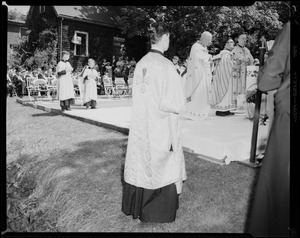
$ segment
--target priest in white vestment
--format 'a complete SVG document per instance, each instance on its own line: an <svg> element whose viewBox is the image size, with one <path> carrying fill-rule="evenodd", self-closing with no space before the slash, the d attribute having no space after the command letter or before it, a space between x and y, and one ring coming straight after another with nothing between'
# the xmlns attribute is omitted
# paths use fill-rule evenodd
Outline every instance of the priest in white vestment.
<svg viewBox="0 0 300 238"><path fill-rule="evenodd" d="M191 99L186 106L186 111L183 115L191 119L207 118L210 112L211 107L210 104L210 95L212 75L211 71L210 60L210 56L208 53L207 46L211 45L212 39L212 34L206 31L201 34L200 40L193 44L191 48L190 55L188 60L187 75L186 81L185 90L186 97Z"/></svg>
<svg viewBox="0 0 300 238"><path fill-rule="evenodd" d="M232 53L234 53L234 56L236 60L238 69L238 74L239 76L237 80L237 93L240 94L246 94L246 82L247 66L252 65L253 65L254 59L249 49L245 46L247 41L247 34L242 32L237 35L238 37L237 39L238 41L235 47L233 48Z"/></svg>
<svg viewBox="0 0 300 238"><path fill-rule="evenodd" d="M137 63L133 80L132 105L132 114L124 172L124 177L125 183L123 189L122 210L127 215L133 215L134 219L138 218L143 222L156 222L160 223L173 222L176 216L176 212L179 206L178 196L182 191L182 184L186 177L185 161L181 144L181 133L179 117L179 113L184 110L186 100L184 94L181 84L181 79L172 62L162 55L169 48L169 30L165 24L153 22L150 27L151 50Z"/></svg>
<svg viewBox="0 0 300 238"><path fill-rule="evenodd" d="M218 56L221 58L217 65L215 69L215 73L212 84L212 107L217 110L216 113L217 116L224 116L235 115L230 110L236 109L234 94L233 76L232 74L234 61L233 63L233 55L231 51L234 47L234 42L232 38L228 38L224 50L222 50Z"/></svg>

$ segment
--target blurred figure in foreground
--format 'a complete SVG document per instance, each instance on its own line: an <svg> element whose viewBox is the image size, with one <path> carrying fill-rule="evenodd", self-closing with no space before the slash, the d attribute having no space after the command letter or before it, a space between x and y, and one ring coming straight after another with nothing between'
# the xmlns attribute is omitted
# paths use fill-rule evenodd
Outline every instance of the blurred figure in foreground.
<svg viewBox="0 0 300 238"><path fill-rule="evenodd" d="M250 233L254 236L290 236L290 143L290 22L287 22L276 38L274 44L262 69L259 76L258 87L262 92L277 89L274 99L275 107L275 113L266 149L265 155L259 176L252 208L250 212L250 217L248 226L245 232Z"/></svg>

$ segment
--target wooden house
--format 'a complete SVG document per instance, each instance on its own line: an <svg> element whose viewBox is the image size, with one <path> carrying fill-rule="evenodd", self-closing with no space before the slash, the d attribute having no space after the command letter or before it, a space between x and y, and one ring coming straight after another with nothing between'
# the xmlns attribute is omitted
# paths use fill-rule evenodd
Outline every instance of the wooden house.
<svg viewBox="0 0 300 238"><path fill-rule="evenodd" d="M27 36L27 30L28 30L25 25L25 21L16 20L12 20L8 19L7 22L7 55L8 55L12 54L15 50L15 48L19 43L22 37Z"/></svg>
<svg viewBox="0 0 300 238"><path fill-rule="evenodd" d="M120 12L120 7L114 6L31 6L26 21L26 25L30 30L39 32L50 25L56 28L58 45L58 62L60 59L61 53L64 49L70 52L70 62L75 69L81 70L83 66L87 64L88 58L94 58L99 64L105 57L110 63L113 55L120 56L120 48L123 43L127 49L127 56L133 57L137 60L141 58L146 52L146 38L135 37L128 39L122 35L117 23L116 18Z"/></svg>

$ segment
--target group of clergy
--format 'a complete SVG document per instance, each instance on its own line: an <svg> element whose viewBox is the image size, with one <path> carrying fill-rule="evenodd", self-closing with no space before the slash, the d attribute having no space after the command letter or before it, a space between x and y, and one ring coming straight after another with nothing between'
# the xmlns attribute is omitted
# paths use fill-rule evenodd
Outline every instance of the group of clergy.
<svg viewBox="0 0 300 238"><path fill-rule="evenodd" d="M247 39L246 33L242 32L237 35L237 45L232 38L228 37L224 43L224 49L217 55L213 57L209 54L207 47L212 44L212 34L206 31L201 34L200 39L193 44L191 48L189 57L187 60L187 69L182 77L183 81L183 86L185 94L188 99L185 112L182 115L191 119L208 118L211 109L216 109L216 116L227 116L235 114L229 110L235 110L237 107L237 97L241 94L246 94L246 80L247 66L256 64L249 49L245 46ZM177 63L178 57L174 55L173 62L176 65L177 71L181 74L178 70L179 66Z"/></svg>

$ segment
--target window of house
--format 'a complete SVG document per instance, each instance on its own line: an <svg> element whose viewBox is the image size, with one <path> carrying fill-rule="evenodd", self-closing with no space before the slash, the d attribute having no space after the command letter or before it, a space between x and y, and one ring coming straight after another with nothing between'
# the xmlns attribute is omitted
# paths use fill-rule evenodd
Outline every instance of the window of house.
<svg viewBox="0 0 300 238"><path fill-rule="evenodd" d="M16 51L18 50L18 46L15 44L10 44L10 53L12 54Z"/></svg>
<svg viewBox="0 0 300 238"><path fill-rule="evenodd" d="M75 31L75 33L73 37L72 41L74 44L74 55L81 56L88 56L88 34L87 32Z"/></svg>
<svg viewBox="0 0 300 238"><path fill-rule="evenodd" d="M21 37L26 36L27 36L27 33L28 29L23 27L20 28Z"/></svg>
<svg viewBox="0 0 300 238"><path fill-rule="evenodd" d="M45 10L46 6L39 6L39 12L41 13L45 12Z"/></svg>

